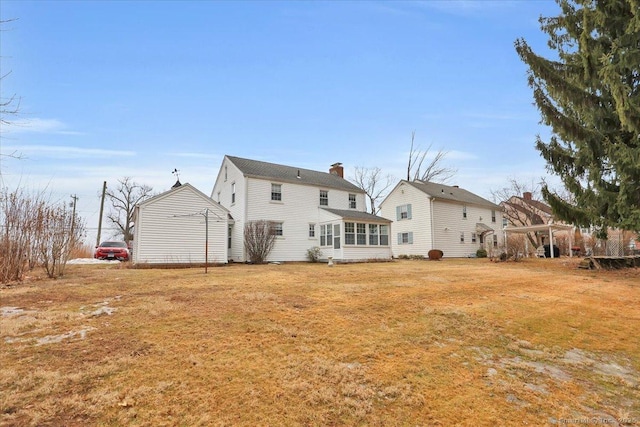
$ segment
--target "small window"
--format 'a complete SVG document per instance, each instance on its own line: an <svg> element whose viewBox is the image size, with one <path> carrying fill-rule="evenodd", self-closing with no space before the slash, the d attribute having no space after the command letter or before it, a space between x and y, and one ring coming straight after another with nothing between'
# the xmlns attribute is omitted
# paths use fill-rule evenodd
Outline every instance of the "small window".
<svg viewBox="0 0 640 427"><path fill-rule="evenodd" d="M495 223L496 221L496 212L497 211L493 210L491 212L491 219L492 223Z"/></svg>
<svg viewBox="0 0 640 427"><path fill-rule="evenodd" d="M357 226L357 245L366 245L366 224L362 223L358 223Z"/></svg>
<svg viewBox="0 0 640 427"><path fill-rule="evenodd" d="M224 181L226 182L228 178L228 168L225 164L224 173Z"/></svg>
<svg viewBox="0 0 640 427"><path fill-rule="evenodd" d="M411 232L407 232L403 233L398 233L398 244L413 244L413 233Z"/></svg>
<svg viewBox="0 0 640 427"><path fill-rule="evenodd" d="M463 206L463 219L466 219L467 217L467 206Z"/></svg>
<svg viewBox="0 0 640 427"><path fill-rule="evenodd" d="M283 236L283 223L279 222L275 222L274 224L273 222L273 228L275 236Z"/></svg>
<svg viewBox="0 0 640 427"><path fill-rule="evenodd" d="M407 204L405 205L401 205L396 207L397 220L411 219L411 204Z"/></svg>
<svg viewBox="0 0 640 427"><path fill-rule="evenodd" d="M271 200L274 201L281 201L282 199L282 185L280 184L273 184L272 182L271 187Z"/></svg>
<svg viewBox="0 0 640 427"><path fill-rule="evenodd" d="M328 206L328 191L324 190L320 190L320 205L323 206Z"/></svg>
<svg viewBox="0 0 640 427"><path fill-rule="evenodd" d="M236 187L235 182L231 184L231 203L233 204L235 203L236 195Z"/></svg>
<svg viewBox="0 0 640 427"><path fill-rule="evenodd" d="M357 209L356 196L355 194L349 194L349 208L352 209Z"/></svg>
<svg viewBox="0 0 640 427"><path fill-rule="evenodd" d="M464 232L460 232L460 242L463 243L465 242Z"/></svg>
<svg viewBox="0 0 640 427"><path fill-rule="evenodd" d="M498 247L498 236L494 234L493 237L493 247L496 248Z"/></svg>
<svg viewBox="0 0 640 427"><path fill-rule="evenodd" d="M309 224L309 228L308 233L309 238L315 238L315 224Z"/></svg>
<svg viewBox="0 0 640 427"><path fill-rule="evenodd" d="M475 233L471 233L471 239L472 243L475 243L477 239L477 234Z"/></svg>
<svg viewBox="0 0 640 427"><path fill-rule="evenodd" d="M354 245L355 243L355 224L351 222L346 222L344 227L345 229L345 244L348 245Z"/></svg>

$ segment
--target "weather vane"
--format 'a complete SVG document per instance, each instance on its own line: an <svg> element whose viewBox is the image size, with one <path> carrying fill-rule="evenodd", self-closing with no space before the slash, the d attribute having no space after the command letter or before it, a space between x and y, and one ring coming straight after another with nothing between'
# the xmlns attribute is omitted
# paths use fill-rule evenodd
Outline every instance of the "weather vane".
<svg viewBox="0 0 640 427"><path fill-rule="evenodd" d="M173 174L177 177L175 178L179 180L179 170L177 168L174 168L173 172L172 170L172 174Z"/></svg>

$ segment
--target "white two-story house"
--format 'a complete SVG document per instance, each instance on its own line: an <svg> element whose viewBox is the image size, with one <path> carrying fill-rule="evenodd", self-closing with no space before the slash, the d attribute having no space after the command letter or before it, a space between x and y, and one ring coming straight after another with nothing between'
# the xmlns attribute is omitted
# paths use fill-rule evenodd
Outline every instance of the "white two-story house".
<svg viewBox="0 0 640 427"><path fill-rule="evenodd" d="M267 220L275 225L276 241L267 261L307 261L307 250L319 246L322 252L321 260L331 258L337 261L358 261L372 259L391 259L390 220L366 212L364 191L343 178L343 167L338 163L334 164L328 173L230 156L226 155L223 161L210 197L229 210L234 220L229 229L229 261L242 262L247 260L244 244L244 226L252 221Z"/></svg>
<svg viewBox="0 0 640 427"><path fill-rule="evenodd" d="M488 251L501 249L504 244L502 209L498 205L459 187L429 182L415 181L411 182L403 180L399 182L380 205L380 216L393 219L393 235L391 239L393 254L396 258L403 255L421 255L426 257L430 249L441 249L446 257L466 257L476 253L480 247Z"/></svg>

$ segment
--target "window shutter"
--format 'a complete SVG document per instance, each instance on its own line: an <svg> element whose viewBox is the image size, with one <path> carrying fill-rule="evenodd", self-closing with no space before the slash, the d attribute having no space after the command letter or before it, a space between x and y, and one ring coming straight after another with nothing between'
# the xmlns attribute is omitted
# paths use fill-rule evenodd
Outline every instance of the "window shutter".
<svg viewBox="0 0 640 427"><path fill-rule="evenodd" d="M408 235L408 242L409 244L413 244L413 232L409 232Z"/></svg>
<svg viewBox="0 0 640 427"><path fill-rule="evenodd" d="M407 219L411 219L412 217L412 213L411 206L412 208L411 204L407 204Z"/></svg>
<svg viewBox="0 0 640 427"><path fill-rule="evenodd" d="M397 233L397 241L398 245L401 245L402 243L402 233Z"/></svg>
<svg viewBox="0 0 640 427"><path fill-rule="evenodd" d="M401 218L401 206L397 206L396 209L396 219L399 221Z"/></svg>

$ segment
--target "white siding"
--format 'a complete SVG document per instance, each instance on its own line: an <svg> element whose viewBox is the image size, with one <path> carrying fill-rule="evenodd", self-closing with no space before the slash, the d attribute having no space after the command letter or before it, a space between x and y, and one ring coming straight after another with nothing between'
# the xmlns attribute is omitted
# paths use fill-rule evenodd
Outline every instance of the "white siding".
<svg viewBox="0 0 640 427"><path fill-rule="evenodd" d="M401 255L420 255L427 256L428 252L432 247L431 213L430 202L430 198L423 192L404 182L400 182L383 202L381 205L380 216L393 220L392 229L392 235L390 235L390 240L393 256L397 257ZM397 219L397 207L411 204L411 219ZM412 233L413 239L413 244L398 244L398 233Z"/></svg>
<svg viewBox="0 0 640 427"><path fill-rule="evenodd" d="M246 221L246 179L238 168L225 158L222 165L210 197L217 202L220 195L220 203L229 210L234 221L232 225L232 240L231 249L229 253L229 259L237 262L241 262L245 261L245 256L243 248L243 235L244 225ZM234 203L231 202L232 198L232 184L235 183L235 188L236 194ZM225 166L227 175L225 180Z"/></svg>
<svg viewBox="0 0 640 427"><path fill-rule="evenodd" d="M249 178L247 182L247 197L249 201L247 212L246 221L265 220L283 223L283 236L277 238L273 249L268 258L269 261L306 261L307 249L319 245L320 220L320 200L319 195L321 189L328 191L329 208L340 209L349 209L349 191L301 185L273 180L268 180ZM282 184L282 201L271 201L271 183ZM308 238L309 223L316 223L316 238ZM364 194L358 194L356 198L358 205L364 208ZM340 254L335 254L336 259L340 259ZM341 222L332 221L337 224ZM321 248L326 252L325 248Z"/></svg>
<svg viewBox="0 0 640 427"><path fill-rule="evenodd" d="M498 246L502 246L503 239L502 226L502 215L496 208L496 222L492 222L491 212L490 208L473 205L466 205L467 217L463 219L463 204L445 201L436 199L434 203L434 212L435 248L443 250L444 257L466 257L475 253L482 246L480 242L480 234L477 230L477 224L482 223L494 229L498 239ZM493 234L488 234L486 238L485 248L489 249L493 242ZM477 234L477 242L472 242L472 232ZM463 231L465 240L463 244L460 240L460 236Z"/></svg>
<svg viewBox="0 0 640 427"><path fill-rule="evenodd" d="M206 228L204 215L197 215L209 208L208 223L208 263L227 263L227 229L228 223L226 210L187 184L172 190L165 194L149 200L138 207L135 229L133 263L205 263L205 242Z"/></svg>

